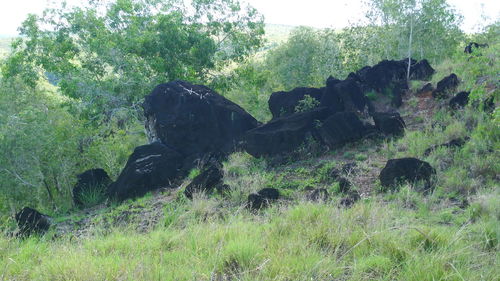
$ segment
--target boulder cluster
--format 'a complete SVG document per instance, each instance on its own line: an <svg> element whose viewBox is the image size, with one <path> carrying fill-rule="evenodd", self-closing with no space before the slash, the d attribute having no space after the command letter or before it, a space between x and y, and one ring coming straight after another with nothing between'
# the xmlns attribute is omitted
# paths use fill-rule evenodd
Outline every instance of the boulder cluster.
<svg viewBox="0 0 500 281"><path fill-rule="evenodd" d="M90 187L103 186L106 197L120 201L140 196L150 191L162 188L177 187L180 180L184 179L194 167L201 167L200 174L196 176L185 190L186 197L192 198L194 193L200 191L224 191L230 188L222 183L223 174L220 162L227 155L237 150L243 150L256 157L272 157L293 152L306 142L312 140L331 149L374 135L395 137L404 134L405 123L397 111L408 88L408 78L415 80L429 80L435 71L426 60L418 61L405 59L401 61L385 60L373 66L367 66L341 80L329 77L322 88L302 88L272 93L268 103L273 119L263 125L242 108L206 86L193 84L183 81L175 81L158 85L145 99L143 106L146 121L145 126L149 143L138 147L134 150L116 181L112 181L103 169L89 170L80 175L73 191L75 203L81 206L82 196ZM411 160L391 161L380 176L384 185L392 185L397 179L426 180L434 171L430 166ZM248 206L256 210L281 197L278 190L264 189L248 197ZM457 86L458 78L452 75L439 83L434 91L438 97ZM24 209L19 215L21 221L35 220L42 230L48 223L43 215L31 212L27 220ZM349 205L360 198L359 194L349 191L350 182L343 186L346 196L343 205ZM315 200L328 197L326 190L312 190L308 196ZM417 175L421 171L425 173L424 177ZM453 104L463 104L461 99ZM408 62L411 70L408 76Z"/></svg>

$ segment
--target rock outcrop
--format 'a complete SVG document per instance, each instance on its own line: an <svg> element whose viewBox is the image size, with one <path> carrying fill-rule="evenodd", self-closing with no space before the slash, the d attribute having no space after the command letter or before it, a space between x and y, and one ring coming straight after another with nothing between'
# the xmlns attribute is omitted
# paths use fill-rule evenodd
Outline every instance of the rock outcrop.
<svg viewBox="0 0 500 281"><path fill-rule="evenodd" d="M209 154L226 154L232 151L240 138L245 132L258 126L257 120L236 104L228 100L206 86L196 85L183 81L175 81L159 85L145 98L143 106L146 119L146 128L150 142L159 141L166 145L173 147L188 159L196 159Z"/></svg>
<svg viewBox="0 0 500 281"><path fill-rule="evenodd" d="M322 107L305 112L296 113L289 116L281 117L273 120L266 124L251 130L246 133L244 139L243 147L247 152L255 157L268 156L272 156L290 152L294 150L304 143L308 136L312 136L315 130L317 122L326 118L329 114L329 109Z"/></svg>
<svg viewBox="0 0 500 281"><path fill-rule="evenodd" d="M363 123L360 120L355 113L351 112L340 112L334 114L326 119L322 124L318 130L319 135L320 139L324 144L333 149L341 146L349 142L355 141L360 139L366 134L367 130Z"/></svg>
<svg viewBox="0 0 500 281"><path fill-rule="evenodd" d="M330 82L327 81L327 86L323 95L321 99L321 106L328 107L332 113L344 111L361 112L367 111L368 107L368 102L362 90L360 83L354 79L349 78L343 81L336 81L330 80Z"/></svg>
<svg viewBox="0 0 500 281"><path fill-rule="evenodd" d="M108 187L108 195L121 201L130 198L142 196L148 192L159 188L170 187L175 180L186 175L187 171L182 170L184 156L174 149L158 142L154 143L137 147L129 158L124 168L116 181Z"/></svg>

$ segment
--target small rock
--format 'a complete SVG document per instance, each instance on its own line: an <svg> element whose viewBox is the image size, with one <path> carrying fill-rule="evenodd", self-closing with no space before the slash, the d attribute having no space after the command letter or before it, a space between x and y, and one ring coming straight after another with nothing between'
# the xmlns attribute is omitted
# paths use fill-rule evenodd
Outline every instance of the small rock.
<svg viewBox="0 0 500 281"><path fill-rule="evenodd" d="M339 186L339 191L342 193L350 192L349 191L352 185L349 180L344 177L340 177L338 180Z"/></svg>
<svg viewBox="0 0 500 281"><path fill-rule="evenodd" d="M404 135L405 126L406 126L404 121L401 117L398 112L390 113L383 113L379 112L377 113L373 113L372 115L376 128L385 135L396 136L400 136Z"/></svg>
<svg viewBox="0 0 500 281"><path fill-rule="evenodd" d="M306 195L306 199L310 201L327 201L329 198L329 194L327 190L323 188L320 188L316 189L308 190L307 194Z"/></svg>
<svg viewBox="0 0 500 281"><path fill-rule="evenodd" d="M452 98L451 98L449 102L449 106L454 109L457 109L462 108L468 104L469 100L469 96L470 92L462 91L457 94Z"/></svg>
<svg viewBox="0 0 500 281"><path fill-rule="evenodd" d="M438 82L436 88L433 92L433 97L439 99L443 98L447 98L449 93L455 91L459 84L460 83L458 77L453 73L448 76L442 79L442 80Z"/></svg>
<svg viewBox="0 0 500 281"><path fill-rule="evenodd" d="M347 208L351 207L355 202L361 199L361 198L358 192L354 190L348 193L347 196L343 197L340 201L340 205L341 205Z"/></svg>
<svg viewBox="0 0 500 281"><path fill-rule="evenodd" d="M51 220L49 216L43 214L34 209L27 207L25 207L15 215L15 219L19 228L19 236L29 236L33 234L43 234L49 229L51 224Z"/></svg>
<svg viewBox="0 0 500 281"><path fill-rule="evenodd" d="M184 193L187 198L192 199L194 193L199 192L210 192L223 184L223 173L222 168L220 163L214 162L216 163L210 163L208 167L201 172L198 176L196 176L186 188Z"/></svg>
<svg viewBox="0 0 500 281"><path fill-rule="evenodd" d="M428 84L425 84L422 88L417 91L416 95L418 96L423 95L427 93L432 93L434 90L434 88L431 83L426 83Z"/></svg>
<svg viewBox="0 0 500 281"><path fill-rule="evenodd" d="M431 152L440 147L455 148L459 148L463 146L470 138L468 137L464 138L461 138L453 139L450 141L446 143L438 145L433 146L427 149L424 153L425 157L426 156L430 155Z"/></svg>
<svg viewBox="0 0 500 281"><path fill-rule="evenodd" d="M406 181L411 183L415 183L419 181L425 181L426 185L424 191L428 191L431 187L431 179L432 175L436 174L435 169L428 163L424 161L414 158L402 158L398 159L390 159L382 170L379 176L380 181L382 186L386 188L393 188L398 186L402 181Z"/></svg>
<svg viewBox="0 0 500 281"><path fill-rule="evenodd" d="M280 195L278 190L273 188L265 188L256 193L253 193L248 196L248 205L251 209L258 210L265 207L269 206L271 202L275 201L275 200L279 199Z"/></svg>

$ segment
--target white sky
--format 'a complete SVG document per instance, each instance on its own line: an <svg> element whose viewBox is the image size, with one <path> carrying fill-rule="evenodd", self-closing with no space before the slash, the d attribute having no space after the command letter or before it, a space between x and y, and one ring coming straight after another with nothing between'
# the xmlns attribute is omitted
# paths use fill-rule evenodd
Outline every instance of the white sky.
<svg viewBox="0 0 500 281"><path fill-rule="evenodd" d="M339 28L347 26L351 22L355 22L359 20L361 16L362 0L245 0L264 14L267 23L294 25L304 25L316 27L328 27ZM0 0L0 35L13 35L17 34L17 29L26 17L28 13L35 13L40 14L47 5L48 1L53 2L59 2L63 0ZM486 23L492 22L496 19L500 19L500 0L448 0L451 5L455 7L464 17L463 29L469 32L477 29L479 25L485 25L485 20L480 16L485 15L489 19ZM70 3L80 3L86 0L66 0Z"/></svg>

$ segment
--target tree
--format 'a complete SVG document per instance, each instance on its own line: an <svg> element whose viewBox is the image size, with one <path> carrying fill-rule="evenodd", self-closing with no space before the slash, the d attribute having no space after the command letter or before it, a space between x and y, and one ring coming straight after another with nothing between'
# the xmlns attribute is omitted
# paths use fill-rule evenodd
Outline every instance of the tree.
<svg viewBox="0 0 500 281"><path fill-rule="evenodd" d="M41 18L31 14L25 21L20 29L22 36L13 44L14 50L3 68L3 73L6 78L19 76L30 85L34 87L40 78L46 78L54 84L58 85L64 95L81 100L84 104L83 111L89 119L110 118L117 109L134 105L158 83L179 79L198 81L207 81L214 72L232 61L240 60L261 45L263 32L263 19L254 8L241 6L238 0L193 0L190 7L185 7L182 0L113 0L108 3L104 1L91 0L88 6L73 8L60 7L46 10Z"/></svg>
<svg viewBox="0 0 500 281"><path fill-rule="evenodd" d="M426 58L432 62L437 63L443 58L452 54L463 36L459 27L462 17L447 4L446 0L369 0L367 3L368 11L366 15L370 24L371 25L383 27L376 32L372 33L372 37L384 38L386 48L381 55L385 59L394 58L399 59L405 57L409 58L413 56L418 59Z"/></svg>
<svg viewBox="0 0 500 281"><path fill-rule="evenodd" d="M323 30L318 30L307 27L299 27L292 31L289 38L286 42L269 52L266 57L265 63L268 69L272 70L274 77L282 86L284 90L289 90L295 87L316 86L322 86L329 75L342 76L347 73L343 73L342 61L337 42L337 36L335 32L327 29Z"/></svg>

